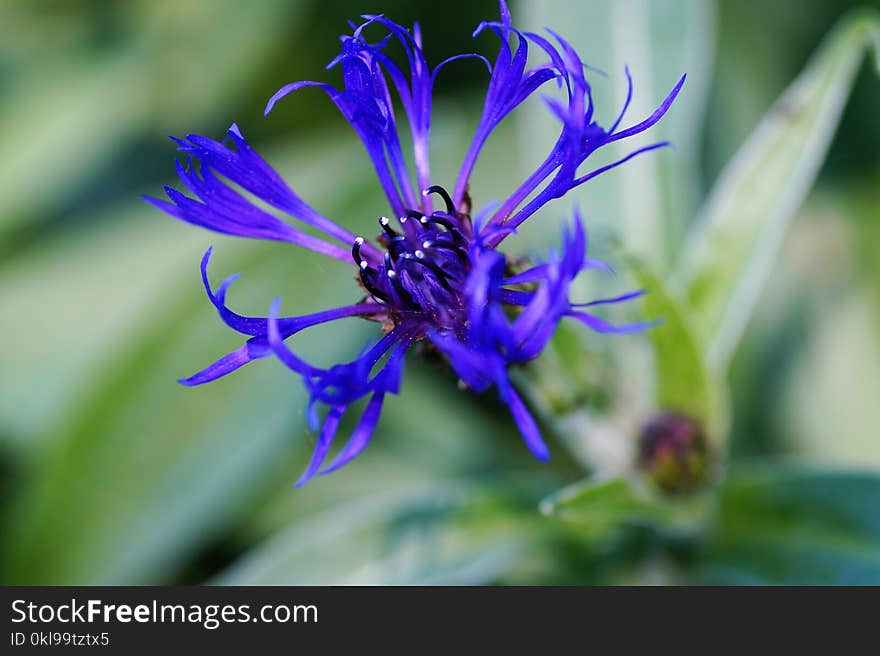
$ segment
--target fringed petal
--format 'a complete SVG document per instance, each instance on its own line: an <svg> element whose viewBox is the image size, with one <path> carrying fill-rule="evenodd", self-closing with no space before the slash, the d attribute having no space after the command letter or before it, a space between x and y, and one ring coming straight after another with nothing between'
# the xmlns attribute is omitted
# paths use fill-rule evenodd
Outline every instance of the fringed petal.
<svg viewBox="0 0 880 656"><path fill-rule="evenodd" d="M291 370L303 376L320 375L321 370L310 365L290 351L284 344L284 338L280 330L277 314L280 303L280 299L276 298L271 305L267 320L267 332L268 344L277 357Z"/></svg>
<svg viewBox="0 0 880 656"><path fill-rule="evenodd" d="M210 382L226 375L234 371L255 359L262 356L254 356L247 343L241 347L229 353L204 369L189 377L177 380L179 383L185 386L195 386Z"/></svg>
<svg viewBox="0 0 880 656"><path fill-rule="evenodd" d="M293 92L306 87L316 87L324 91L334 103L359 136L370 158L393 212L399 216L405 213L404 197L409 181L399 167L403 160L397 135L397 128L384 80L362 57L360 47L348 37L344 42L342 55L335 60L341 63L343 71L344 90L340 91L331 85L312 81L295 82L284 86L270 98L265 110L267 115L279 100ZM398 180L389 164L389 160L398 166Z"/></svg>
<svg viewBox="0 0 880 656"><path fill-rule="evenodd" d="M558 77L563 72L556 69L552 62L527 71L526 66L528 58L528 40L525 35L512 27L509 10L505 2L500 0L500 22L484 22L474 31L474 37L486 29L492 30L500 39L500 48L491 72L482 114L473 139L463 161L452 196L457 206L462 202L476 161L487 139L501 121L526 99L547 82ZM513 33L518 41L515 53L511 48L509 40Z"/></svg>
<svg viewBox="0 0 880 656"><path fill-rule="evenodd" d="M593 153L611 143L643 132L657 123L669 109L686 81L684 75L657 109L645 120L629 128L617 131L633 97L633 84L629 70L625 69L627 93L623 106L610 128L606 130L594 122L591 89L584 76L584 64L573 47L560 36L548 30L558 43L558 48L542 37L528 32L527 37L547 52L556 68L562 65L568 97L567 105L553 99L545 99L546 104L563 125L559 138L543 163L520 185L491 218L488 225L499 224L517 227L550 201L563 196L573 188L604 173L643 153L667 146L666 141L638 149L618 161L578 177L577 170ZM489 241L490 246L497 246L505 236L501 235ZM546 185L521 208L516 209L542 185Z"/></svg>
<svg viewBox="0 0 880 656"><path fill-rule="evenodd" d="M341 468L359 455L367 446L373 434L380 417L385 394L381 392L373 393L364 411L361 418L345 446L331 463L319 472L322 475L328 474Z"/></svg>
<svg viewBox="0 0 880 656"><path fill-rule="evenodd" d="M325 419L318 437L310 463L305 471L295 484L296 488L304 485L315 475L328 454L334 438L341 418L347 407L346 405L339 405L331 408Z"/></svg>
<svg viewBox="0 0 880 656"><path fill-rule="evenodd" d="M188 135L186 140L175 139L181 151L199 159L203 166L215 171L264 201L347 245L353 241L355 235L320 214L293 191L276 171L256 153L246 140L237 125L233 124L227 132L227 138L235 145L234 149L201 135Z"/></svg>
<svg viewBox="0 0 880 656"><path fill-rule="evenodd" d="M187 153L187 163L176 162L177 176L195 198L190 197L171 187L164 187L169 201L145 196L144 200L179 220L232 236L289 242L343 261L350 260L346 249L300 230L256 205L217 176L215 172L267 203L322 231L328 236L349 245L355 236L318 213L290 190L277 173L250 148L235 124L227 133L237 146L234 150L205 137L190 134L186 140L174 138L180 151ZM194 169L193 158L201 163L200 170Z"/></svg>
<svg viewBox="0 0 880 656"><path fill-rule="evenodd" d="M659 325L659 321L640 322L624 324L616 326L607 321L589 313L571 310L565 315L575 319L595 331L600 333L621 334L630 334L644 331Z"/></svg>
<svg viewBox="0 0 880 656"><path fill-rule="evenodd" d="M537 459L545 462L550 459L550 452L542 437L536 422L519 395L512 386L508 390L506 402L527 446Z"/></svg>
<svg viewBox="0 0 880 656"><path fill-rule="evenodd" d="M633 126L622 131L613 133L609 140L611 142L630 137L645 131L657 123L668 111L685 83L686 77L686 73L679 80L663 101L648 118Z"/></svg>
<svg viewBox="0 0 880 656"><path fill-rule="evenodd" d="M231 311L225 304L225 299L229 286L238 278L238 274L229 277L219 286L216 292L211 289L207 270L214 247L210 247L203 256L200 267L203 284L208 296L224 323L238 332L248 335L265 336L268 331L267 319L262 317L247 317ZM301 316L278 318L279 333L283 334L285 339L296 332L315 325L347 317L358 316L372 316L387 313L387 307L374 303L360 303Z"/></svg>
<svg viewBox="0 0 880 656"><path fill-rule="evenodd" d="M470 347L452 334L433 331L428 334L430 341L448 357L450 365L460 379L471 389L477 392L482 392L489 388L493 382L492 369L487 358L487 354Z"/></svg>
<svg viewBox="0 0 880 656"><path fill-rule="evenodd" d="M638 290L616 297L594 300L589 302L581 303L572 303L571 307L588 307L605 304L614 304L631 300L641 297L645 294L645 290Z"/></svg>

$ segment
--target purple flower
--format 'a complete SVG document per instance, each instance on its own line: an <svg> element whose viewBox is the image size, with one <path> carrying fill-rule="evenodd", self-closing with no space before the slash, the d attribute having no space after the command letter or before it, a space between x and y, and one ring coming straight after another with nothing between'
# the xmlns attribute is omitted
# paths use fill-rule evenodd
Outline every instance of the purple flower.
<svg viewBox="0 0 880 656"><path fill-rule="evenodd" d="M610 165L581 171L583 163L599 148L649 129L666 113L684 82L682 78L652 115L629 127L621 127L632 92L631 78L626 104L609 129L594 121L591 92L580 57L563 38L548 30L550 38L513 29L508 8L502 0L500 21L482 23L474 34L491 29L501 44L493 65L478 55L460 55L430 67L424 54L418 25L410 31L382 16L364 16L364 23L342 38L342 52L328 66L342 68L343 87L308 81L287 84L270 99L266 113L283 97L306 86L323 90L351 124L369 154L394 218L380 218L381 235L373 242L350 232L314 210L250 147L235 124L228 130L226 145L197 134L175 140L188 163L177 165L177 173L194 198L166 186L168 200L145 199L178 219L224 234L289 242L356 266L362 288L358 303L304 316L279 318L277 299L265 318L239 316L225 305L225 296L236 275L212 289L207 272L211 250L202 258L201 271L207 295L226 324L249 338L242 347L180 383L196 386L219 378L256 359L274 355L303 379L310 396L308 417L311 429L319 432L313 458L298 484L341 467L362 452L374 432L386 394L399 392L405 354L415 347L442 355L466 387L482 393L494 384L534 455L544 461L550 456L536 423L508 376L508 367L537 358L563 318L571 318L600 333L639 331L649 324L615 326L591 313L587 308L636 298L641 292L580 304L569 301L569 285L582 270L603 266L586 258L586 238L579 215L563 236L560 252L521 272L497 248L516 228L551 200L639 154L668 144L658 143L638 149ZM481 149L496 126L522 102L551 80L564 89L565 101L544 99L561 124L560 135L542 164L504 200L472 214L468 183ZM491 70L484 107L476 132L450 193L433 183L428 155L433 86L439 72L451 61L467 57L481 58ZM385 334L354 361L324 369L313 366L292 352L284 341L306 328L353 315L380 322ZM367 397L367 403L351 436L332 461L325 464L341 418L352 404ZM408 169L398 133L392 90L408 119L414 151L415 183ZM310 234L246 199L228 180L273 208L314 229ZM385 53L395 43L403 50L407 62L402 68ZM530 69L527 64L530 46L543 56L544 62ZM374 44L364 37L366 27L383 32L384 38ZM321 422L319 404L328 408Z"/></svg>

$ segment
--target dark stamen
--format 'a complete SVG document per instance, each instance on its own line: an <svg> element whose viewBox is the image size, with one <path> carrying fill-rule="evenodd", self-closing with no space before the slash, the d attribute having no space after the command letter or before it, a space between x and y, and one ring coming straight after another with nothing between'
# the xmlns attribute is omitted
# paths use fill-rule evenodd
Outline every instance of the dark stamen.
<svg viewBox="0 0 880 656"><path fill-rule="evenodd" d="M358 236L354 241L351 252L352 252L352 256L355 263L360 266L364 259L360 255L360 251L365 241L364 237Z"/></svg>
<svg viewBox="0 0 880 656"><path fill-rule="evenodd" d="M362 283L367 290L376 298L389 303L390 297L375 286L369 278L369 274L374 273L373 269L370 269L368 263L362 260L359 266L359 272Z"/></svg>
<svg viewBox="0 0 880 656"><path fill-rule="evenodd" d="M380 225L387 236L391 238L398 236L398 233L393 230L390 226L390 219L386 217L381 217L379 221Z"/></svg>
<svg viewBox="0 0 880 656"><path fill-rule="evenodd" d="M422 192L425 197L432 193L440 195L446 206L448 215L456 216L456 209L451 198L446 190L442 186L436 185L431 185Z"/></svg>
<svg viewBox="0 0 880 656"><path fill-rule="evenodd" d="M438 284L448 293L455 294L452 282L466 275L468 262L467 240L458 226L459 215L455 211L449 194L441 186L435 185L424 190L424 195L437 194L444 199L448 212L438 211L428 215L416 210L406 210L397 220L402 231L393 226L394 219L379 217L379 223L383 232L378 239L384 250L382 264L373 264L363 256L365 237L356 237L351 248L352 257L359 268L359 275L363 286L377 302L388 304L392 310L403 312L433 312L431 298L433 289L436 295ZM432 273L417 272L409 263L419 264ZM454 254L456 261L449 257L449 253Z"/></svg>

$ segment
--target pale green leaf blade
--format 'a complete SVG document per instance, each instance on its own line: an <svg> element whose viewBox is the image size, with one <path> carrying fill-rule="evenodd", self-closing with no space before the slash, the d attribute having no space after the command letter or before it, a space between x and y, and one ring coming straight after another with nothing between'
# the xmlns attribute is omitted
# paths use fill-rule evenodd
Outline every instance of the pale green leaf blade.
<svg viewBox="0 0 880 656"><path fill-rule="evenodd" d="M880 65L880 18L876 12L867 10L851 14L836 27L804 70L772 108L724 171L715 186L695 230L686 246L676 278L694 308L707 341L710 366L721 368L725 366L738 342L763 283L768 274L789 220L810 188L826 153L866 49L873 43Z"/></svg>
<svg viewBox="0 0 880 656"><path fill-rule="evenodd" d="M198 8L171 2L158 2L129 7L124 15L137 37L98 55L84 47L63 58L44 60L43 53L23 53L23 72L0 99L0 161L16 164L0 168L0 237L46 212L90 184L113 159L120 156L141 130L162 139L168 131L177 133L216 109L217 105L251 82L255 64L263 60L287 38L280 18L286 11L295 15L305 7L276 0L261 3L259 12L229 0ZM27 9L22 17L10 16L11 27L27 31Z"/></svg>
<svg viewBox="0 0 880 656"><path fill-rule="evenodd" d="M724 442L727 420L724 381L708 368L701 339L688 308L669 291L664 281L642 262L630 257L630 271L646 292L644 299L644 315L659 322L648 331L654 358L654 397L657 410L677 412L691 417L701 422L711 443L718 447Z"/></svg>
<svg viewBox="0 0 880 656"><path fill-rule="evenodd" d="M508 509L476 501L474 491L459 486L441 485L424 481L420 484L350 500L299 521L255 548L213 582L234 585L304 585L325 584L348 585L409 585L413 584L470 585L491 582L504 573L513 561L528 551L530 533L526 530L533 514L521 515Z"/></svg>
<svg viewBox="0 0 880 656"><path fill-rule="evenodd" d="M574 524L583 535L594 538L603 538L626 526L641 525L686 529L695 526L704 514L706 497L698 495L680 499L665 499L633 481L622 478L611 478L599 481L588 479L566 487L542 500L540 507L543 514Z"/></svg>

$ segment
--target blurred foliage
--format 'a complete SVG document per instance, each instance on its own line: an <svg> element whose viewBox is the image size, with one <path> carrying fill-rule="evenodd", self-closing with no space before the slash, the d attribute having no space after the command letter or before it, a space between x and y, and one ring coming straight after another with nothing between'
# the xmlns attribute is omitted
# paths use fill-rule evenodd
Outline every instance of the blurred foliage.
<svg viewBox="0 0 880 656"><path fill-rule="evenodd" d="M263 103L280 85L295 79L337 79L338 71L324 72L349 18L378 10L405 24L420 20L432 61L463 51L495 49L490 36L469 37L478 21L496 16L496 2L266 0L261 2L43 1L0 5L0 363L0 579L5 583L679 583L880 583L880 406L880 215L880 86L864 55L878 34L876 14L850 12L853 2L622 0L521 2L513 7L516 24L526 29L559 28L606 77L594 76L600 121L612 117L622 98L624 63L633 71L636 94L630 116L645 115L685 71L686 91L651 138L673 140L677 149L633 161L529 222L517 246L526 253L542 253L574 201L583 208L591 233L591 254L611 262L624 279L584 281L582 290L619 289L631 281L651 291L638 312L665 321L649 335L599 339L564 326L543 358L519 373L519 382L554 440L550 466L531 460L505 410L493 397L459 393L452 376L413 359L400 397L390 400L369 452L346 469L297 491L291 488L315 441L305 428L302 385L269 358L206 388L184 389L173 382L240 344L218 321L202 291L197 266L206 245L216 243L211 279L244 272L229 294L231 307L260 315L279 294L289 312L307 312L350 300L350 272L290 246L233 240L176 224L137 199L171 180L174 151L166 133L218 136L235 120L264 156L318 208L356 230L369 230L384 207L365 154L322 94L302 92L264 120ZM717 467L711 482L692 495L667 498L630 468L640 428L656 411L682 411L706 424ZM539 101L518 111L489 146L473 181L481 203L502 195L548 147L554 125ZM478 117L486 75L480 66L462 62L437 87L433 158L440 183L453 175ZM325 364L356 352L373 331L364 321L296 338L307 356Z"/></svg>

